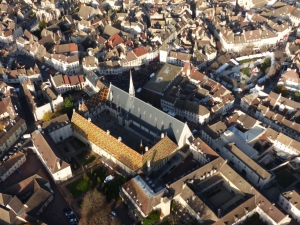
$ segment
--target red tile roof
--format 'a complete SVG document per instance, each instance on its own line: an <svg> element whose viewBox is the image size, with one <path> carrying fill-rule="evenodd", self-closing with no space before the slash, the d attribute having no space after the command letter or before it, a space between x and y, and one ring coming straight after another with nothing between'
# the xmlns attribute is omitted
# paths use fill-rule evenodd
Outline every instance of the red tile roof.
<svg viewBox="0 0 300 225"><path fill-rule="evenodd" d="M140 48L135 48L133 51L137 57L144 55L148 53L147 49L144 47L138 47Z"/></svg>
<svg viewBox="0 0 300 225"><path fill-rule="evenodd" d="M111 37L107 40L112 42L109 44L113 47L117 46L117 45L122 43L125 41L117 34L115 34L111 36Z"/></svg>
<svg viewBox="0 0 300 225"><path fill-rule="evenodd" d="M80 83L84 83L84 79L83 75L79 75L79 79Z"/></svg>
<svg viewBox="0 0 300 225"><path fill-rule="evenodd" d="M64 75L63 78L65 84L70 84L69 79L67 75Z"/></svg>
<svg viewBox="0 0 300 225"><path fill-rule="evenodd" d="M73 85L77 85L81 83L80 82L78 76L70 76L69 78L71 86L72 85L73 87Z"/></svg>

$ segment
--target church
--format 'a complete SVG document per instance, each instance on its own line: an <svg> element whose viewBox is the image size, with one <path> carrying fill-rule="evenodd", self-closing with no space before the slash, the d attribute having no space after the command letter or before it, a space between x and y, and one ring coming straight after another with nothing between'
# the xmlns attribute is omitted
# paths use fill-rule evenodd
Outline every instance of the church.
<svg viewBox="0 0 300 225"><path fill-rule="evenodd" d="M92 150L104 157L113 161L130 174L134 174L138 170L143 168L149 172L162 167L173 155L176 151L186 145L189 145L193 138L192 134L186 123L184 123L143 101L135 97L135 91L132 80L132 76L130 73L130 84L128 93L111 84L106 92L107 99L101 103L103 110L97 111L97 115L91 113L83 115L94 115L91 117L86 118L80 115L80 108L83 108L79 104L79 113L73 112L72 123L73 135L91 146ZM119 125L126 128L130 134L130 132L134 133L144 139L148 140L153 147L145 150L145 153L139 153L116 138L111 135L109 130L105 131L90 121L94 118L101 119L101 113L106 110L113 117L117 119Z"/></svg>

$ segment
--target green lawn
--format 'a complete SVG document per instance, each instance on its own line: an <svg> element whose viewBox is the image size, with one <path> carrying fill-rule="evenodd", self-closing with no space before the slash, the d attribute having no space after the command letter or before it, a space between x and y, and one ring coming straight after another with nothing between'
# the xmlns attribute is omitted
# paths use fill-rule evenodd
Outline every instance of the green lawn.
<svg viewBox="0 0 300 225"><path fill-rule="evenodd" d="M241 64L242 66L242 64L251 62L251 61L255 59L244 59L246 60L242 60L238 62L240 66Z"/></svg>
<svg viewBox="0 0 300 225"><path fill-rule="evenodd" d="M250 77L249 73L250 69L247 67L242 69L241 68L241 72L247 76Z"/></svg>
<svg viewBox="0 0 300 225"><path fill-rule="evenodd" d="M67 188L69 191L75 198L78 197L83 194L89 190L89 186L88 183L87 183L81 179L79 179L68 185L67 184Z"/></svg>
<svg viewBox="0 0 300 225"><path fill-rule="evenodd" d="M263 74L264 76L265 74L265 70L269 67L271 66L271 59L269 58L267 58L264 63L258 65L257 67L260 68L260 69Z"/></svg>
<svg viewBox="0 0 300 225"><path fill-rule="evenodd" d="M87 159L83 161L83 165L86 165L94 161L96 158L93 154L92 156L91 156Z"/></svg>
<svg viewBox="0 0 300 225"><path fill-rule="evenodd" d="M281 169L280 171L280 169L277 171L275 171L276 178L278 183L281 187L285 189L286 188L296 181L298 179L287 169Z"/></svg>

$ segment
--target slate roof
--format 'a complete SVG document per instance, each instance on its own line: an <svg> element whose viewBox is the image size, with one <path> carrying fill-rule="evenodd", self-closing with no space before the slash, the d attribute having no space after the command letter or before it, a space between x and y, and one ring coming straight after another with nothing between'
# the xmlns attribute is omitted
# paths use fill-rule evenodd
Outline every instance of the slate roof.
<svg viewBox="0 0 300 225"><path fill-rule="evenodd" d="M157 134L159 135L162 133L167 133L167 136L171 138L175 143L179 144L183 134L186 124L169 115L158 109L139 99L135 97L130 97L128 93L120 89L113 85L111 85L110 90L108 95L108 99L111 100L115 107L120 107L126 116L126 114L133 120ZM192 135L190 131L189 131L190 134L185 138L189 139Z"/></svg>

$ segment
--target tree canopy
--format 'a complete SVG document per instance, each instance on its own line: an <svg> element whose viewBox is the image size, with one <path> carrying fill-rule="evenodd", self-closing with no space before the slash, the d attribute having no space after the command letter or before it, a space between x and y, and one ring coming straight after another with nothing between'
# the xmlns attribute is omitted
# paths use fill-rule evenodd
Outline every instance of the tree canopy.
<svg viewBox="0 0 300 225"><path fill-rule="evenodd" d="M121 223L120 222L116 216L113 220L110 217L111 210L106 201L106 197L101 193L97 191L89 191L85 196L81 205L81 211L82 217L80 221L79 220L79 225L118 225Z"/></svg>
<svg viewBox="0 0 300 225"><path fill-rule="evenodd" d="M154 211L152 211L145 219L144 217L143 224L144 225L152 225L159 221L160 217L160 211L156 210Z"/></svg>

